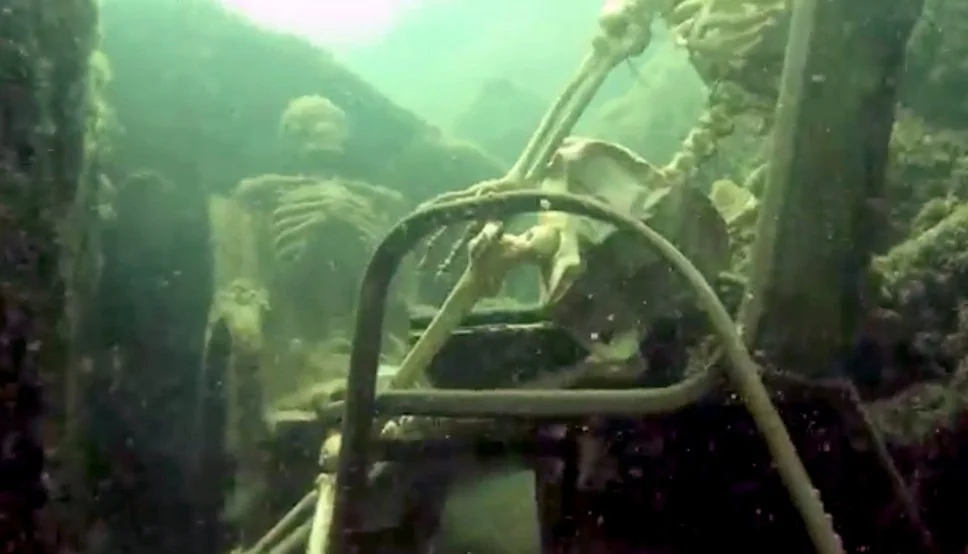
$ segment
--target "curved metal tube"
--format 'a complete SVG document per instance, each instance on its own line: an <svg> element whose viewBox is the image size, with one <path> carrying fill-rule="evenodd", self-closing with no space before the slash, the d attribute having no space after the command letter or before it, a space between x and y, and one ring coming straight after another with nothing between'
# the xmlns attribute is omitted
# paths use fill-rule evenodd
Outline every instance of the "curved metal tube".
<svg viewBox="0 0 968 554"><path fill-rule="evenodd" d="M675 270L684 276L697 295L697 302L710 319L714 330L720 336L728 362L728 373L764 438L782 479L805 523L819 554L843 554L843 548L780 417L759 377L757 366L750 356L729 315L704 277L672 244L648 226L595 201L574 194L519 191L441 203L415 212L396 225L377 248L366 269L361 285L346 393L341 445L337 462L335 498L327 543L327 554L349 554L352 533L360 527L360 514L353 508L367 483L368 451L374 418L376 383L385 307L390 283L403 258L418 240L436 228L466 220L499 219L513 214L554 210L585 216L611 223L621 230L633 232L642 237L666 259Z"/></svg>
<svg viewBox="0 0 968 554"><path fill-rule="evenodd" d="M701 400L715 384L716 375L709 371L697 373L671 385L657 388L621 390L609 389L598 390L549 388L502 389L486 390L420 389L385 390L375 396L374 413L378 416L408 415L434 417L453 417L457 414L470 418L504 417L509 418L532 418L576 417L594 415L613 416L650 415L674 412ZM333 401L313 414L314 421L333 426L340 422L345 410L345 401Z"/></svg>

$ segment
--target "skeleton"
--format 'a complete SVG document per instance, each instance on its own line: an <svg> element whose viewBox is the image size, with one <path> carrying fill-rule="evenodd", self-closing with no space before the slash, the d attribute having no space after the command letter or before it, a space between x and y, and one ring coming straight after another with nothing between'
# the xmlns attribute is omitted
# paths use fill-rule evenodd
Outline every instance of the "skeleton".
<svg viewBox="0 0 968 554"><path fill-rule="evenodd" d="M574 219L559 213L543 212L535 228L520 236L507 236L502 222L472 223L449 257L467 245L470 260L467 267L427 330L403 361L392 386L406 389L422 382L424 368L478 299L497 292L504 275L513 264L528 261L542 266L543 303L559 298L582 270ZM607 2L599 19L599 31L592 41L591 51L582 62L577 72L545 115L517 161L503 178L478 184L464 191L444 194L430 202L434 203L526 188L541 181L549 163L609 73L625 60L643 52L651 40L651 23L660 12L656 3L646 0L633 0L624 2ZM563 181L549 180L542 182L544 190L567 192Z"/></svg>
<svg viewBox="0 0 968 554"><path fill-rule="evenodd" d="M673 6L658 0L622 0L607 3L599 19L599 32L578 72L551 107L512 169L503 178L478 184L468 189L439 196L431 204L538 187L541 191L583 193L614 202L598 179L624 179L640 185L643 198L631 199L631 206L649 206L648 197L659 188L670 189L667 172L643 167L641 162L614 145L604 148L606 155L590 156L596 150L584 141L565 143L566 137L610 71L623 61L644 51L651 39L650 26L656 17L666 15L673 26L682 25L698 12L703 16L686 32L695 43L706 37L704 22L713 4L689 1ZM411 349L390 384L390 388L410 388L427 385L425 371L429 363L480 298L497 293L508 269L520 263L534 263L541 269L542 301L550 307L563 298L585 270L580 247L580 237L590 234L578 217L551 211L549 206L538 215L538 224L522 235L505 234L503 221L479 222L471 225L454 250L467 246L470 261L458 282L423 335ZM333 476L325 473L317 480L316 512L309 531L307 554L322 554L326 549L326 535L332 515L335 487ZM811 523L818 550L827 554L843 552L828 521L824 522L823 508L815 498L793 493L800 509ZM786 437L788 448L779 455L778 466L799 466L799 475L786 474L791 489L810 490L809 480ZM592 354L591 360L623 360L627 352L615 352L594 336L579 337ZM325 441L320 455L324 466L338 455L341 437L335 433ZM755 387L761 401L766 397L754 369L740 371L741 390ZM405 419L388 423L383 429L383 434L405 434L412 421ZM580 178L575 170L596 161L594 182ZM766 424L771 434L783 426L774 410L774 419ZM296 531L305 537L306 524ZM586 186L586 190L576 190L577 183ZM311 497L300 506L312 503Z"/></svg>
<svg viewBox="0 0 968 554"><path fill-rule="evenodd" d="M687 0L669 3L653 0L607 1L599 20L599 31L577 73L548 111L517 161L503 178L477 184L465 190L441 195L427 204L522 189L537 185L550 192L568 192L568 182L544 178L557 151L604 80L614 67L645 50L651 40L650 28L655 17L663 17L695 58L728 60L744 59L759 47L775 50L771 44L764 46L764 29L776 27L777 16L787 10L785 0L758 4L725 0ZM406 388L422 383L422 372L450 334L480 298L497 293L504 276L511 266L525 262L536 263L542 268L542 303L554 304L583 270L575 219L560 213L540 213L538 225L522 236L506 236L501 222L471 224L443 264L449 266L459 251L468 246L469 263L428 329L403 361L401 370L393 382L393 387ZM678 185L696 169L697 164L715 152L715 142L732 131L728 116L736 109L736 90L724 93L733 109L710 108L684 143L684 152L657 173ZM591 344L592 351L601 351L599 345Z"/></svg>

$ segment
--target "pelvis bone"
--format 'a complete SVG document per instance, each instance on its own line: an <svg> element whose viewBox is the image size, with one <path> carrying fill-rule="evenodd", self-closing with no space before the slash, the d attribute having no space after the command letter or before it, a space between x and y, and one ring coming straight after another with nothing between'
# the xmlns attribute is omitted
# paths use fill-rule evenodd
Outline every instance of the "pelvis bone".
<svg viewBox="0 0 968 554"><path fill-rule="evenodd" d="M634 331L640 336L657 317L675 312L681 307L686 288L661 258L638 240L615 230L609 225L581 217L551 211L539 214L540 226L551 225L559 229L559 249L543 273L546 304L557 322L572 333L579 342L600 341ZM612 143L575 137L566 140L554 157L542 185L543 190L565 191L592 197L648 224L672 243L710 280L727 267L729 256L729 240L726 223L709 198L695 187L670 184L661 171L623 147Z"/></svg>

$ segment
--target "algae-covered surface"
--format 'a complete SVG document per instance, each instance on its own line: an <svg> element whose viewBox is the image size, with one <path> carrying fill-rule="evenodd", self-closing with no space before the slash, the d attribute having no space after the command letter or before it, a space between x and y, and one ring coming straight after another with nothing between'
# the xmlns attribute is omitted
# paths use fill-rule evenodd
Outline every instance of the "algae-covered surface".
<svg viewBox="0 0 968 554"><path fill-rule="evenodd" d="M560 2L384 0L370 12L331 3L140 0L0 2L0 366L11 410L2 438L23 444L30 471L0 470L18 509L11 527L40 526L50 551L247 553L331 464L320 444L338 438L339 402L360 400L345 384L353 360L373 354L384 370L378 386L389 389L432 384L427 374L481 388L638 388L721 374L654 394L646 418L575 417L540 429L563 430L578 465L541 465L555 489L550 506L537 506L529 457L495 469L471 456L436 465L410 461L387 474L421 478L428 467L454 476L451 493L372 489L402 520L367 537L406 552L538 553L540 539L581 551L707 552L705 525L725 506L734 548L837 552L836 527L848 551L888 552L885 536L918 552L962 552L967 544L963 480L968 354L968 110L963 100L968 12L958 0L786 2L775 0L633 0L566 6ZM407 214L456 201L465 220L430 220L391 280L380 329L358 327L373 289L360 283L388 233L404 236L429 220ZM383 413L377 422L389 437L493 439L507 430L446 421L393 420ZM667 244L628 222L621 231L556 211L562 204L595 213L601 206L652 226ZM283 541L320 554L320 534L305 525ZM849 514L876 509L837 495L849 488L885 505L873 518ZM781 393L803 389L820 405L815 413ZM533 400L511 395L503 412L526 412ZM528 192L578 195L541 202L520 199ZM539 215L518 218L508 211L527 202ZM627 525L624 509L656 520ZM590 406L558 400L548 391L545 406ZM775 406L786 424L762 424ZM837 436L831 455L817 436ZM483 400L469 397L462 407L480 411Z"/></svg>

